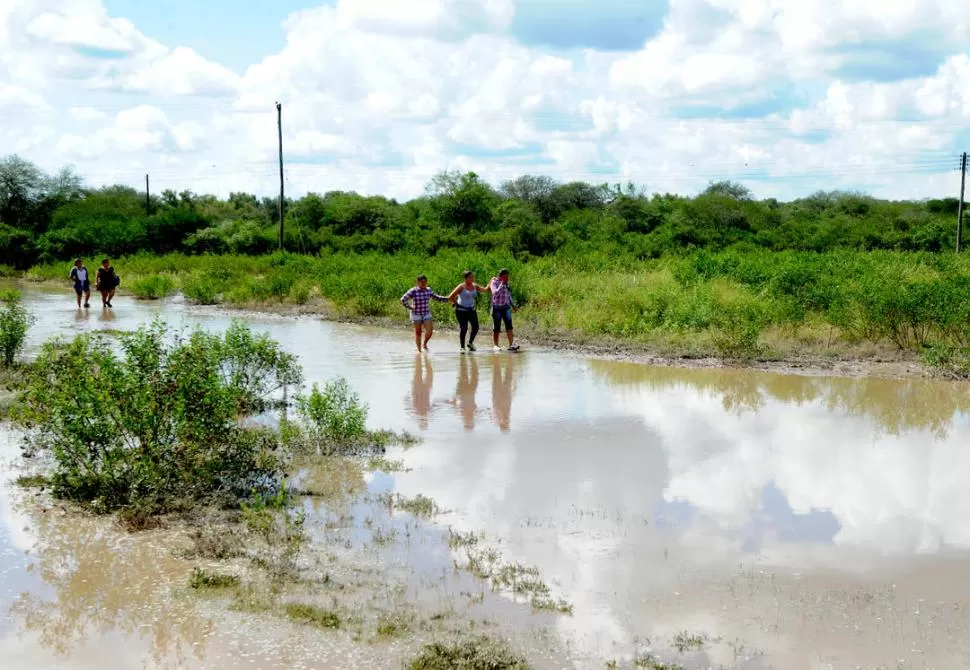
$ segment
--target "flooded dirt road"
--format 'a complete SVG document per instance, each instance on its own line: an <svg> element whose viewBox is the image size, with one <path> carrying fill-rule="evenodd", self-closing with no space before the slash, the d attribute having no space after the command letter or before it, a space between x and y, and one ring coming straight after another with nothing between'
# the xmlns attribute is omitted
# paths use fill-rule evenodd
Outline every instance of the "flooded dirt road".
<svg viewBox="0 0 970 670"><path fill-rule="evenodd" d="M688 668L970 668L970 388L958 383L788 376L741 371L668 369L567 357L541 351L460 356L452 334L437 333L429 356L416 355L405 323L398 333L301 319L247 315L250 326L267 332L300 357L309 384L344 375L370 408L371 426L413 432L423 443L386 456L403 461L404 471L361 474L363 492L430 497L443 512L417 529L409 515L387 517L382 548L366 555L374 589L398 573L400 587L383 595L423 610L457 607L463 620L487 623L525 649L537 668L629 667L647 655ZM400 667L406 643L372 644L242 612L183 592L192 563L174 556L163 532L124 534L105 519L80 519L56 506L32 504L34 492L15 489L18 437L7 429L0 438L0 656L26 668ZM132 329L158 314L170 322L224 329L232 316L219 310L119 299L113 312L77 313L70 294L27 287L26 301L38 319L29 342L96 329ZM537 567L554 598L569 602L573 613L540 612L496 594L468 597L475 580L452 574L464 550L448 546L449 526L454 533L475 533L506 560ZM364 524L374 525L374 509L351 499L342 512L308 502L310 531L343 527L347 559L364 563Z"/></svg>

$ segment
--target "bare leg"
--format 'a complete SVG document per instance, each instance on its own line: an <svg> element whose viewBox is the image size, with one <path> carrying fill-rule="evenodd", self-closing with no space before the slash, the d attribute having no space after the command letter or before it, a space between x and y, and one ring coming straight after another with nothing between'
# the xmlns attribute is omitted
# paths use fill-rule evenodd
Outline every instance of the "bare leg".
<svg viewBox="0 0 970 670"><path fill-rule="evenodd" d="M115 295L115 289L113 289L109 292L107 301L110 307L110 305L111 301Z"/></svg>
<svg viewBox="0 0 970 670"><path fill-rule="evenodd" d="M427 346L429 341L433 335L433 321L427 321L426 324L426 330L424 340L424 349L427 350L428 348Z"/></svg>
<svg viewBox="0 0 970 670"><path fill-rule="evenodd" d="M508 329L506 332L508 343L510 347L513 345L514 340L513 329Z"/></svg>
<svg viewBox="0 0 970 670"><path fill-rule="evenodd" d="M500 333L497 331L493 331L493 343L495 347L499 347L499 337Z"/></svg>
<svg viewBox="0 0 970 670"><path fill-rule="evenodd" d="M419 322L414 324L415 334L415 341L417 349L420 352L422 349L422 324Z"/></svg>
<svg viewBox="0 0 970 670"><path fill-rule="evenodd" d="M89 289L85 291L84 298L84 303L85 307L89 307L90 297L90 291Z"/></svg>
<svg viewBox="0 0 970 670"><path fill-rule="evenodd" d="M103 307L107 307L108 297L108 292L106 291L101 291Z"/></svg>
<svg viewBox="0 0 970 670"><path fill-rule="evenodd" d="M77 301L77 308L81 308L82 293L76 293Z"/></svg>

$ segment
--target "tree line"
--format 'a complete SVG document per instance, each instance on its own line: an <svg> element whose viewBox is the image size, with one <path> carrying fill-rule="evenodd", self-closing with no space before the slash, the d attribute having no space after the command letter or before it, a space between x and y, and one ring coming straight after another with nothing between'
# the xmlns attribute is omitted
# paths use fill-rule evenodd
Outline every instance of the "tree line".
<svg viewBox="0 0 970 670"><path fill-rule="evenodd" d="M526 175L493 187L474 172L443 172L431 180L422 196L406 201L342 191L309 194L284 201L285 249L305 253L349 252L414 253L433 255L443 249L508 250L523 262L534 256L616 250L643 259L699 248L711 249L826 251L836 249L918 251L937 252L954 247L957 198L910 201L881 200L860 192L822 191L788 202L755 198L745 186L729 181L713 182L698 195L652 194L633 184L560 183L546 176ZM72 167L49 175L29 161L14 155L0 158L0 264L21 268L40 263L96 254L118 256L138 253L261 254L278 248L278 199L233 192L227 198L167 190L146 199L145 193L124 185L88 187Z"/></svg>

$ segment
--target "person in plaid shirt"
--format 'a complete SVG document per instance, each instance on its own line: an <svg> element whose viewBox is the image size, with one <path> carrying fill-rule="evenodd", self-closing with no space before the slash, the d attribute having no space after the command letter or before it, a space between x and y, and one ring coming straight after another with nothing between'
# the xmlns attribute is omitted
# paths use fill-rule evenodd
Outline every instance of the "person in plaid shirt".
<svg viewBox="0 0 970 670"><path fill-rule="evenodd" d="M438 294L428 287L426 276L422 274L417 277L417 285L406 292L401 299L401 303L410 313L410 317L415 329L415 341L418 351L428 350L428 342L433 334L433 320L430 310L430 301L448 302L449 298ZM423 344L422 341L422 330L423 332Z"/></svg>
<svg viewBox="0 0 970 670"><path fill-rule="evenodd" d="M502 269L497 277L493 277L489 283L489 288L492 295L493 342L495 351L500 350L499 343L499 337L502 323L505 323L506 333L509 345L509 351L515 351L519 349L519 345L514 343L514 339L512 319L512 312L518 310L513 302L509 285L509 273L508 269Z"/></svg>

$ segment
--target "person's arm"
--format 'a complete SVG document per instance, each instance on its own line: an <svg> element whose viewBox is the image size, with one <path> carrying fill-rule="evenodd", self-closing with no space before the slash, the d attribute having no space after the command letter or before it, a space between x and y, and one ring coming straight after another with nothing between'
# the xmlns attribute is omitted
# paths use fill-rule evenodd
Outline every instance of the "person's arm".
<svg viewBox="0 0 970 670"><path fill-rule="evenodd" d="M96 290L100 290L102 275L103 268L99 267L96 273Z"/></svg>
<svg viewBox="0 0 970 670"><path fill-rule="evenodd" d="M400 301L403 306L409 311L413 311L410 302L414 292L414 288L411 288L403 295Z"/></svg>
<svg viewBox="0 0 970 670"><path fill-rule="evenodd" d="M486 286L476 285L478 291L485 293L492 293L491 285L490 281Z"/></svg>
<svg viewBox="0 0 970 670"><path fill-rule="evenodd" d="M459 295L463 286L463 283L459 283L456 287L449 295L447 299L455 305L457 297Z"/></svg>
<svg viewBox="0 0 970 670"><path fill-rule="evenodd" d="M443 296L438 294L432 290L431 293L431 298L436 301L441 302L450 302L450 296Z"/></svg>

